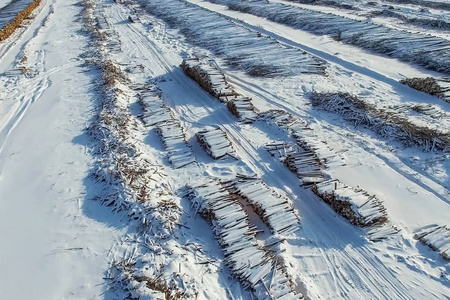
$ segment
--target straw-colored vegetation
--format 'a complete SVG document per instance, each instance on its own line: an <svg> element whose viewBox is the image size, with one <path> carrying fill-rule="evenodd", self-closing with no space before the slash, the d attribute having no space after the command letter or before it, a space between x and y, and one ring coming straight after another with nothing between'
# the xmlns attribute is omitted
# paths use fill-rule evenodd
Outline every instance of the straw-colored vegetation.
<svg viewBox="0 0 450 300"><path fill-rule="evenodd" d="M31 15L35 8L39 6L41 2L41 0L35 0L29 4L23 11L19 12L15 18L9 23L3 27L0 31L0 42L5 40L13 34L15 30L21 26L24 20L28 18Z"/></svg>

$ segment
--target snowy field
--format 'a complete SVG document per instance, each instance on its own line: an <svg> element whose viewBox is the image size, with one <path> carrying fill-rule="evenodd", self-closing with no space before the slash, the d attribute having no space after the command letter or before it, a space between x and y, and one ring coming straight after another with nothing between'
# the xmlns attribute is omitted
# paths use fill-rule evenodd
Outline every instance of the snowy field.
<svg viewBox="0 0 450 300"><path fill-rule="evenodd" d="M450 2L442 0L373 1L335 0L265 0L243 1L221 0L45 0L6 41L0 42L0 262L0 299L450 299L450 55ZM31 1L7 1L0 4L0 29ZM401 82L420 77L415 89Z"/></svg>

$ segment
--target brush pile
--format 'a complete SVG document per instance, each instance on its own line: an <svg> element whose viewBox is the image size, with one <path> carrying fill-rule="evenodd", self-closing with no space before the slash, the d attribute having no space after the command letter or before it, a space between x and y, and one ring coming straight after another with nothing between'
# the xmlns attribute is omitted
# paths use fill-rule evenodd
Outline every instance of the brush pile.
<svg viewBox="0 0 450 300"><path fill-rule="evenodd" d="M300 299L304 296L293 292L290 281L284 270L282 259L278 260L276 254L261 247L258 243L255 237L255 227L249 223L249 218L239 201L222 185L218 182L214 181L213 181L193 187L188 188L188 196L197 210L210 224L217 239L225 255L226 265L245 287L249 287L258 299Z"/></svg>
<svg viewBox="0 0 450 300"><path fill-rule="evenodd" d="M437 79L432 77L428 77L424 78L409 78L401 80L401 83L409 86L415 89L429 94L443 99L447 102L450 102L450 80L446 78Z"/></svg>
<svg viewBox="0 0 450 300"><path fill-rule="evenodd" d="M450 229L445 226L439 226L434 226L428 227L415 234L414 237L432 249L439 252L446 260L450 260Z"/></svg>
<svg viewBox="0 0 450 300"><path fill-rule="evenodd" d="M183 167L187 165L195 162L192 150L188 144L187 144L185 135L183 129L179 120L173 119L161 123L157 126L156 130L164 144L165 148L168 153L169 162L177 169Z"/></svg>
<svg viewBox="0 0 450 300"><path fill-rule="evenodd" d="M223 158L228 156L235 157L235 154L231 144L227 137L226 133L219 127L211 130L200 131L196 135L197 139L200 144L208 154L214 159L218 159Z"/></svg>
<svg viewBox="0 0 450 300"><path fill-rule="evenodd" d="M218 67L211 62L194 58L195 59L184 60L181 65L184 72L210 94L222 102L226 103L230 112L245 123L250 123L254 121L257 116L256 110L251 101L251 98L245 97L237 93L233 89L228 83L224 75Z"/></svg>
<svg viewBox="0 0 450 300"><path fill-rule="evenodd" d="M310 98L313 106L319 107L328 112L339 114L347 121L356 126L363 126L386 138L401 142L405 146L416 146L420 147L425 151L435 151L433 150L443 151L450 146L450 133L448 130L444 131L439 128L420 124L412 119L404 116L398 111L394 111L378 108L356 97L346 93L325 94L317 93L313 93Z"/></svg>
<svg viewBox="0 0 450 300"><path fill-rule="evenodd" d="M380 201L373 195L368 194L367 192L360 188L354 188L344 184L337 180L332 180L313 185L312 191L327 203L339 214L350 221L354 225L364 227L376 224L381 224L387 221L386 210Z"/></svg>
<svg viewBox="0 0 450 300"><path fill-rule="evenodd" d="M299 218L288 199L280 195L276 195L263 181L257 178L243 177L239 177L234 180L225 183L233 194L236 194L245 199L249 202L253 209L259 216L272 232L274 234L288 235L294 233L300 229Z"/></svg>
<svg viewBox="0 0 450 300"><path fill-rule="evenodd" d="M15 30L21 26L24 20L30 16L34 10L35 9L40 5L41 1L42 0L34 0L22 11L18 13L16 17L9 23L4 26L0 31L0 42L5 40L13 34Z"/></svg>

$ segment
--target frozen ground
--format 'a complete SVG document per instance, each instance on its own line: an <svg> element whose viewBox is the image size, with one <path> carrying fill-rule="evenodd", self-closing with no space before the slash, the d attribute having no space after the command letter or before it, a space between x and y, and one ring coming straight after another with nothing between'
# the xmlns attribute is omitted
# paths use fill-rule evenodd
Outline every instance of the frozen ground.
<svg viewBox="0 0 450 300"><path fill-rule="evenodd" d="M383 8L384 1L371 6L354 1L335 1L359 8L299 4L294 1L255 1L261 8L251 14L228 8L229 0L141 0L137 2L104 0L48 0L43 2L31 21L0 45L0 262L3 270L0 280L0 299L167 299L178 298L225 299L295 299L450 299L450 262L443 257L449 254L450 232L437 226L450 226L449 102L399 84L399 79L442 75L392 52L387 56L336 40L332 34L297 29L261 16L273 3L333 14L338 25L342 17L366 21L370 12ZM306 173L350 187L339 190L344 196L362 188L354 202L376 199L387 219L384 223L358 228L336 212L310 189ZM199 57L221 92L207 92L184 73L179 64L191 57ZM417 35L429 34L446 40L450 30L399 24L391 18L378 17L372 22L399 31L405 29ZM444 9L428 8L423 4L393 4L396 12L450 22ZM291 172L282 162L287 148L302 152L320 170ZM245 113L256 121L231 114L234 97L251 97L251 107ZM227 155L215 161L204 151L205 144L227 146ZM270 118L272 108L290 114L290 123L280 123ZM279 159L265 150L267 145L283 145ZM325 102L329 94L337 101L353 101L337 107ZM429 41L416 38L414 47L427 47ZM293 230L279 229L289 217ZM408 47L400 44L398 50L406 55ZM233 91L226 100L218 94ZM244 182L256 182L256 191ZM200 141L198 131L209 139Z"/></svg>

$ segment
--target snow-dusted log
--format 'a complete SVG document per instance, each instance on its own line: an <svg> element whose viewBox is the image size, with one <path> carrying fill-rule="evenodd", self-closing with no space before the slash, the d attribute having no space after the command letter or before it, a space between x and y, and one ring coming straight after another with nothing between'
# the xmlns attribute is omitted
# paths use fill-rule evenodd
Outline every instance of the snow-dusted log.
<svg viewBox="0 0 450 300"><path fill-rule="evenodd" d="M201 131L196 134L197 139L200 144L211 157L215 159L219 159L228 156L235 156L234 150L230 142L227 137L226 133L219 127L213 129Z"/></svg>
<svg viewBox="0 0 450 300"><path fill-rule="evenodd" d="M195 162L192 150L186 141L184 132L180 123L178 120L173 119L168 121L160 123L157 127L157 131L161 138L163 142L168 153L169 162L176 168L180 168L189 164Z"/></svg>
<svg viewBox="0 0 450 300"><path fill-rule="evenodd" d="M257 112L251 101L251 98L241 95L234 91L232 87L228 83L223 73L213 62L199 59L197 58L182 61L181 67L185 73L202 87L206 91L219 100L226 103L230 112L245 123L252 123L257 117Z"/></svg>
<svg viewBox="0 0 450 300"><path fill-rule="evenodd" d="M259 246L255 236L255 227L250 224L248 216L238 199L225 187L219 181L211 180L209 182L188 188L188 196L200 214L210 223L214 233L225 255L226 265L244 286L250 287L257 299L302 299L303 295L294 293L290 280L284 270L282 259L278 259L275 253Z"/></svg>
<svg viewBox="0 0 450 300"><path fill-rule="evenodd" d="M188 59L182 61L181 67L185 73L187 75L200 85L203 89L209 93L214 97L222 101L221 97L238 95L227 82L224 75L217 67L211 64L201 60L197 58L192 58Z"/></svg>
<svg viewBox="0 0 450 300"><path fill-rule="evenodd" d="M287 143L274 143L266 145L265 149L272 155L281 161L302 181L302 185L308 185L321 182L325 180L325 175L323 172L324 165L314 151L304 149L304 148L298 145Z"/></svg>
<svg viewBox="0 0 450 300"><path fill-rule="evenodd" d="M450 103L450 79L445 77L439 78L428 77L424 78L408 78L400 81L405 84L413 88L418 90L438 97Z"/></svg>
<svg viewBox="0 0 450 300"><path fill-rule="evenodd" d="M398 110L390 110L378 107L347 93L328 93L324 94L318 93L313 93L310 98L313 105L326 111L340 115L346 120L356 126L363 126L373 131L379 135L385 138L401 142L404 146L416 146L420 147L425 151L430 151L437 150L444 151L450 147L450 131L446 128L442 128L435 125L419 123L418 121L403 114Z"/></svg>
<svg viewBox="0 0 450 300"><path fill-rule="evenodd" d="M320 197L327 203L339 214L350 221L354 225L363 227L386 222L387 218L386 210L381 202L375 195L371 195L361 188L354 188L344 184L337 180L332 180L315 184L311 190Z"/></svg>
<svg viewBox="0 0 450 300"><path fill-rule="evenodd" d="M241 120L245 123L250 123L254 121L256 119L257 115L256 110L251 101L251 98L240 96L238 96L230 99L228 99L227 106L231 113Z"/></svg>
<svg viewBox="0 0 450 300"><path fill-rule="evenodd" d="M139 102L143 108L143 112L141 117L145 125L152 126L161 122L165 122L171 120L173 116L170 108L166 107L159 94L157 93L148 93L139 96Z"/></svg>
<svg viewBox="0 0 450 300"><path fill-rule="evenodd" d="M434 250L439 252L446 260L450 260L450 229L446 226L432 225L434 226L429 226L423 229L416 233L414 237L419 240L424 244L427 245Z"/></svg>
<svg viewBox="0 0 450 300"><path fill-rule="evenodd" d="M230 66L243 71L252 76L268 77L298 75L304 73L325 74L325 63L310 54L295 48L283 46L277 41L256 31L244 27L219 14L204 9L194 4L185 1L171 0L154 0L152 1L141 1L148 12L164 20L173 27L179 29L191 44L204 48L210 51Z"/></svg>
<svg viewBox="0 0 450 300"><path fill-rule="evenodd" d="M250 204L255 212L260 216L264 223L268 226L272 233L285 235L293 233L300 229L299 218L288 199L284 196L275 194L261 179L248 177L239 177L234 180L228 182L231 191L246 199Z"/></svg>

